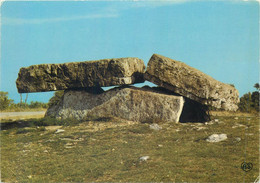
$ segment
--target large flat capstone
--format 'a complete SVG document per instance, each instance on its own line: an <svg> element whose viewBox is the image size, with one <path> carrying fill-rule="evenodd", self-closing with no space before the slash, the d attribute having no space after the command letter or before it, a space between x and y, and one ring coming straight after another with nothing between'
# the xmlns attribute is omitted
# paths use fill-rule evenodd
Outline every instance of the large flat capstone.
<svg viewBox="0 0 260 183"><path fill-rule="evenodd" d="M154 54L151 58L148 63L147 70L145 74L145 79L151 82L188 98L196 101L202 104L209 105L217 108L221 108L225 110L235 111L238 107L237 105L239 101L239 94L237 90L232 86L218 81L196 69L189 66L181 62L156 54Z"/></svg>
<svg viewBox="0 0 260 183"><path fill-rule="evenodd" d="M101 87L119 85L131 84L144 82L143 74L145 70L144 62L140 59L136 58L119 58L117 59L106 59L95 61L75 62L60 64L48 64L34 65L24 68L20 69L16 83L19 94L20 93L40 92L61 90L82 88L89 87Z"/></svg>
<svg viewBox="0 0 260 183"><path fill-rule="evenodd" d="M65 91L64 95L61 100L58 104L51 107L47 110L46 115L47 116L53 117L61 119L72 118L80 120L88 119L86 118L90 117L107 117L112 116L121 118L133 121L144 122L164 121L167 122L178 122L181 114L184 103L183 97L179 96L170 95L153 92L152 89L148 89L132 87L118 87L102 93L100 94L94 94L83 90L79 91L69 90Z"/></svg>

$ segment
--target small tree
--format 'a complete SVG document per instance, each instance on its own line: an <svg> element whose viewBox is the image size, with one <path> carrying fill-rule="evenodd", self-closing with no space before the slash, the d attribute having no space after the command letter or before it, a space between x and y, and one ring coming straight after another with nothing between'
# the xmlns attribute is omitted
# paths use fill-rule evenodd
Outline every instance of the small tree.
<svg viewBox="0 0 260 183"><path fill-rule="evenodd" d="M13 105L13 100L11 99L9 99L8 94L8 92L6 92L0 91L0 109L1 111L7 109L12 103Z"/></svg>
<svg viewBox="0 0 260 183"><path fill-rule="evenodd" d="M240 98L239 109L240 111L249 112L251 111L252 100L251 99L251 92L249 92L245 94Z"/></svg>
<svg viewBox="0 0 260 183"><path fill-rule="evenodd" d="M250 112L255 111L259 112L259 83L257 83L253 86L258 90L253 92L254 93L249 92L245 94L240 98L239 109L241 111Z"/></svg>
<svg viewBox="0 0 260 183"><path fill-rule="evenodd" d="M259 94L260 90L259 83L257 83L253 86L258 90L253 92L251 97L252 103L252 107L257 111L259 111Z"/></svg>
<svg viewBox="0 0 260 183"><path fill-rule="evenodd" d="M259 91L260 89L259 83L257 83L253 86Z"/></svg>

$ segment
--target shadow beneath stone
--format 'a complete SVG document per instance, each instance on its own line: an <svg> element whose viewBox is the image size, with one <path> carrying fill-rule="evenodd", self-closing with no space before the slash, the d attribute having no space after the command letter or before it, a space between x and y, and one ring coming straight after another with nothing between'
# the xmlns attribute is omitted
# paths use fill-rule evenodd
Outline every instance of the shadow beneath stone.
<svg viewBox="0 0 260 183"><path fill-rule="evenodd" d="M201 104L193 100L189 99L185 97L185 101L182 113L181 112L180 120L178 121L183 122L205 122L210 121L210 118L208 106L204 105Z"/></svg>
<svg viewBox="0 0 260 183"><path fill-rule="evenodd" d="M97 86L95 87L81 88L73 88L68 90L64 90L67 91L71 90L76 91L85 91L92 94L100 94L104 92L104 91L101 87Z"/></svg>
<svg viewBox="0 0 260 183"><path fill-rule="evenodd" d="M209 109L208 106L204 105L200 103L185 97L184 96L185 101L182 112L180 117L179 122L184 122L182 123L189 122L205 122L210 121ZM182 96L169 90L165 88L161 87L154 87L144 86L143 89L148 90L152 90L153 92L167 94L169 95Z"/></svg>
<svg viewBox="0 0 260 183"><path fill-rule="evenodd" d="M6 130L16 128L20 128L29 127L31 126L31 122L30 121L20 120L16 120L18 121L6 122L1 122L0 125L0 129L2 130Z"/></svg>
<svg viewBox="0 0 260 183"><path fill-rule="evenodd" d="M33 127L51 126L61 125L63 126L76 125L80 123L82 121L78 121L70 118L63 120L59 120L54 118L48 117L44 117L46 118L34 119L19 120L13 121L1 121L0 125L0 129L3 130L7 130L15 128Z"/></svg>

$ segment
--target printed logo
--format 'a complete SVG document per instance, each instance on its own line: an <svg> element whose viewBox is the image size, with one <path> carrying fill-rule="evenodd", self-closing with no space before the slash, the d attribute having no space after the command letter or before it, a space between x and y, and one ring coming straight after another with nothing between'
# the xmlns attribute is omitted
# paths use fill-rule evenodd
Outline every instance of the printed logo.
<svg viewBox="0 0 260 183"><path fill-rule="evenodd" d="M253 164L249 162L250 163L244 162L241 164L241 169L246 172L250 171L251 169L252 171L253 165Z"/></svg>

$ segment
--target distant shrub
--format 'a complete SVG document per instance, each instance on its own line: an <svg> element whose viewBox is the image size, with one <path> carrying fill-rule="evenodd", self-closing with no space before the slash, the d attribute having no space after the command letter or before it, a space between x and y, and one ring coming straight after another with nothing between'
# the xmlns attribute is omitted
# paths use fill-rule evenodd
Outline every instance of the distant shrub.
<svg viewBox="0 0 260 183"><path fill-rule="evenodd" d="M36 101L37 102L31 101L29 105L27 106L30 108L47 108L48 106L48 104Z"/></svg>
<svg viewBox="0 0 260 183"><path fill-rule="evenodd" d="M240 111L245 112L259 112L259 84L257 83L253 86L258 90L251 93L252 92L249 92L245 94L240 98L239 109Z"/></svg>
<svg viewBox="0 0 260 183"><path fill-rule="evenodd" d="M1 111L5 110L14 111L19 111L23 110L34 109L47 108L48 106L48 104L46 103L35 101L31 101L30 104L26 104L28 103L22 101L18 103L14 103L14 100L8 98L8 92L0 91L0 109Z"/></svg>
<svg viewBox="0 0 260 183"><path fill-rule="evenodd" d="M0 109L1 111L6 109L10 107L13 103L13 100L11 99L9 99L8 94L8 92L6 92L0 91Z"/></svg>

